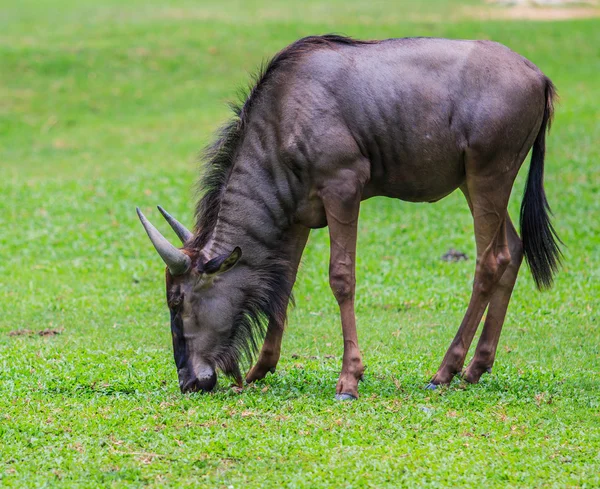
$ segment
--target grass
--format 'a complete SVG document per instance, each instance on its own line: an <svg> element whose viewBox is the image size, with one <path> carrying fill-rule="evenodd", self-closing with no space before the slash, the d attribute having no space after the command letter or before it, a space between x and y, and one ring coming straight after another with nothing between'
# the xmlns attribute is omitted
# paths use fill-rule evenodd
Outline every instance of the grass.
<svg viewBox="0 0 600 489"><path fill-rule="evenodd" d="M84 1L60 0L50 3L7 0L0 7L0 400L0 487L598 487L600 483L600 334L598 312L600 293L600 126L597 109L600 98L600 22L596 19L557 22L479 21L465 14L479 2L414 1L410 2L232 2ZM366 38L420 35L498 40L530 58L556 83L562 98L548 143L546 185L558 230L565 243L565 266L551 291L540 295L524 267L515 290L493 374L471 387L458 381L433 393L422 388L436 370L467 306L474 261L447 264L439 258L450 246L474 254L471 218L461 195L455 194L434 205L417 205L382 199L367 201L362 208L359 243L357 307L360 341L367 369L359 402L337 404L333 399L342 346L337 307L327 283L328 237L325 229L312 233L296 288L297 306L291 313L278 372L237 394L222 380L214 395L180 395L172 357L161 265L135 216L136 204L161 224L153 207L157 202L191 225L197 169L196 154L227 115L226 103L260 62L299 36L333 31ZM517 217L525 170L517 181L510 211ZM48 328L63 332L52 337L34 334ZM26 328L31 334L9 335Z"/></svg>

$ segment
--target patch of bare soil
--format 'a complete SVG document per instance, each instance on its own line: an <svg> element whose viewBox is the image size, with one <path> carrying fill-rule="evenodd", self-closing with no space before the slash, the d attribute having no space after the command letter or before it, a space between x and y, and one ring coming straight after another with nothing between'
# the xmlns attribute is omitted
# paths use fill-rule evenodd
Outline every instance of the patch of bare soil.
<svg viewBox="0 0 600 489"><path fill-rule="evenodd" d="M404 8L405 2L397 2L398 6L391 9L386 18L376 20L370 16L368 11L358 9L356 15L359 22L368 25L375 24L394 25L401 21L442 23L462 21L466 19L485 20L528 20L545 21L600 17L599 0L512 0L487 0L480 5L464 5L452 6L453 2L448 2L448 6L438 11ZM207 21L247 23L251 21L241 13L233 16L230 12L217 9L208 9L204 7L195 7L183 8L166 7L162 8L151 8L144 11L144 15L155 18L186 21L192 19ZM264 20L290 21L294 20L294 10L287 8L278 9L270 7L255 11L252 18ZM322 4L314 3L305 13L305 21L310 22L314 19L322 19L332 14ZM213 54L216 47L208 50Z"/></svg>
<svg viewBox="0 0 600 489"><path fill-rule="evenodd" d="M453 262L468 260L468 256L464 253L453 248L451 248L440 258L444 261Z"/></svg>
<svg viewBox="0 0 600 489"><path fill-rule="evenodd" d="M35 331L27 329L21 329L8 332L8 336L54 336L60 334L64 331L64 328L57 328L59 329L51 328Z"/></svg>
<svg viewBox="0 0 600 489"><path fill-rule="evenodd" d="M506 2L510 5L495 5L465 8L464 13L466 17L483 20L521 20L552 21L591 18L596 18L600 17L600 8L588 2L586 6L574 6L572 2L562 2L562 6L557 4L550 6L546 3L540 2ZM502 2L493 2L497 4Z"/></svg>

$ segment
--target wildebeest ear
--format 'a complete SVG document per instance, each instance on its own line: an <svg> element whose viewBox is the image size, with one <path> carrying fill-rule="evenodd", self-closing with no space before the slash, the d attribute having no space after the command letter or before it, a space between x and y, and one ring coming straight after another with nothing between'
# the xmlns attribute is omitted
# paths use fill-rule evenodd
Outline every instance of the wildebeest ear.
<svg viewBox="0 0 600 489"><path fill-rule="evenodd" d="M236 247L229 255L224 254L214 258L207 262L202 268L202 272L209 274L220 274L225 272L231 269L238 262L241 257L242 253L240 248Z"/></svg>

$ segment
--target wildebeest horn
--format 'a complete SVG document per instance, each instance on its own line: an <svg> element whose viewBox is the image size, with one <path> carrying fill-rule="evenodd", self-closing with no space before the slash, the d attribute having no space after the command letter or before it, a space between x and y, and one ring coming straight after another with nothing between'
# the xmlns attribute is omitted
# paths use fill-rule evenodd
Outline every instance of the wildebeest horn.
<svg viewBox="0 0 600 489"><path fill-rule="evenodd" d="M169 269L172 275L182 275L190 268L191 262L190 257L174 246L165 238L161 234L147 219L138 207L136 209L138 216L156 250L163 260Z"/></svg>
<svg viewBox="0 0 600 489"><path fill-rule="evenodd" d="M194 234L191 232L183 225L166 211L160 206L157 206L158 209L170 225L184 245Z"/></svg>

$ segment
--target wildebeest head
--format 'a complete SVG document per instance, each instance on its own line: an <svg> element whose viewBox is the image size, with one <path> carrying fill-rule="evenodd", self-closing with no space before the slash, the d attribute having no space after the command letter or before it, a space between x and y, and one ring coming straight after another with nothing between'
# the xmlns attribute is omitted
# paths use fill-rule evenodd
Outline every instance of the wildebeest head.
<svg viewBox="0 0 600 489"><path fill-rule="evenodd" d="M242 255L238 246L229 253L208 259L201 252L175 248L148 220L138 208L138 215L152 243L167 266L166 273L167 301L171 317L171 328L175 361L178 372L180 389L183 393L212 390L217 382L217 366L241 384L241 376L238 365L240 350L240 327L235 327L244 313L244 304L247 299L241 288L236 286L245 272L242 267L232 270ZM192 233L160 207L158 208L184 244L192 238Z"/></svg>

